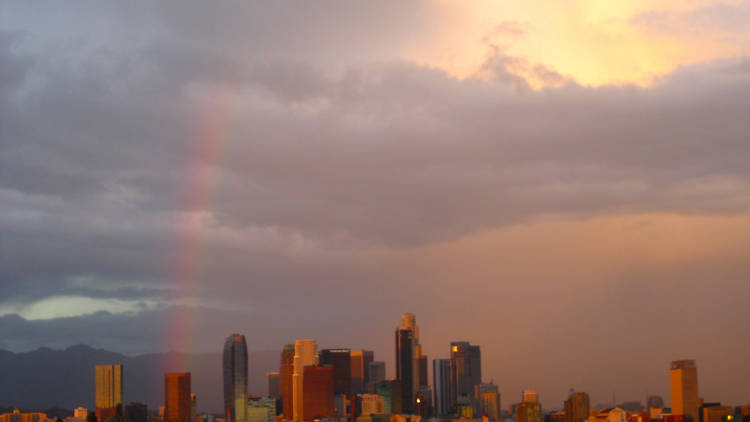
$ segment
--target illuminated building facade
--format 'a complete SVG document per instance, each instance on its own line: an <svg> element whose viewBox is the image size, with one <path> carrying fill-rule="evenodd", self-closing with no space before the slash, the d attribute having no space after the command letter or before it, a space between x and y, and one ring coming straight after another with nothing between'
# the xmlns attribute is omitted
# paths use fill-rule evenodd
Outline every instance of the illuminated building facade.
<svg viewBox="0 0 750 422"><path fill-rule="evenodd" d="M385 413L390 414L399 414L403 413L402 396L401 388L402 384L397 380L386 380L375 384L375 394L382 396L384 399L384 405Z"/></svg>
<svg viewBox="0 0 750 422"><path fill-rule="evenodd" d="M123 401L123 365L119 364L113 365L95 365L95 402L97 419L103 421L109 417L117 416L117 409L122 407Z"/></svg>
<svg viewBox="0 0 750 422"><path fill-rule="evenodd" d="M475 414L477 418L486 417L491 422L497 422L500 418L500 408L501 410L500 395L498 386L493 383L483 383L475 386Z"/></svg>
<svg viewBox="0 0 750 422"><path fill-rule="evenodd" d="M280 393L282 405L282 413L286 420L290 420L294 417L293 408L293 397L294 393L293 382L294 364L295 346L292 344L288 344L283 347L280 361L279 384Z"/></svg>
<svg viewBox="0 0 750 422"><path fill-rule="evenodd" d="M170 373L165 374L165 403L164 422L190 422L192 410L191 391L191 374L188 372Z"/></svg>
<svg viewBox="0 0 750 422"><path fill-rule="evenodd" d="M573 392L564 403L565 411L565 422L583 422L588 419L590 412L590 399L588 394L584 392Z"/></svg>
<svg viewBox="0 0 750 422"><path fill-rule="evenodd" d="M456 395L455 404L469 404L474 393L474 386L481 384L481 356L480 347L469 343L470 342L451 342L451 358L453 362L456 386Z"/></svg>
<svg viewBox="0 0 750 422"><path fill-rule="evenodd" d="M700 417L699 413L698 392L697 368L694 360L680 360L671 362L670 375L671 399L671 408L673 414L681 414L693 422L698 422Z"/></svg>
<svg viewBox="0 0 750 422"><path fill-rule="evenodd" d="M304 367L317 364L317 345L314 339L300 339L295 342L295 349L293 373L293 418L296 422L305 420L303 401L304 393Z"/></svg>
<svg viewBox="0 0 750 422"><path fill-rule="evenodd" d="M313 365L304 367L303 384L303 419L299 420L304 421L327 418L334 414L334 367L330 365Z"/></svg>
<svg viewBox="0 0 750 422"><path fill-rule="evenodd" d="M248 422L275 422L276 416L276 406L275 399L268 397L259 397L249 396L247 403L248 410L247 411Z"/></svg>
<svg viewBox="0 0 750 422"><path fill-rule="evenodd" d="M523 402L518 404L515 410L516 412L516 422L542 422L542 418L541 405L537 402Z"/></svg>

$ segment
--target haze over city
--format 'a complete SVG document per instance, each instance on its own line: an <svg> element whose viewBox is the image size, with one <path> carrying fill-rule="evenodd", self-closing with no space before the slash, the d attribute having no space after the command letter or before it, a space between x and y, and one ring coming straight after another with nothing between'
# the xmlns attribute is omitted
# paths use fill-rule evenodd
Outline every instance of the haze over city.
<svg viewBox="0 0 750 422"><path fill-rule="evenodd" d="M366 349L386 364L388 378L395 377L394 332L404 312L418 315L420 344L430 361L451 356L450 342L465 341L481 346L483 382L495 381L506 405L524 389L534 389L549 408L560 407L572 388L590 394L591 404L669 396L669 362L694 359L699 367L700 397L733 405L750 404L750 306L750 0L502 2L498 1L135 2L0 2L0 349L16 353L84 344L130 356L177 351L189 354L220 353L227 335L243 333L249 351L278 353L296 339L315 339L319 348Z"/></svg>

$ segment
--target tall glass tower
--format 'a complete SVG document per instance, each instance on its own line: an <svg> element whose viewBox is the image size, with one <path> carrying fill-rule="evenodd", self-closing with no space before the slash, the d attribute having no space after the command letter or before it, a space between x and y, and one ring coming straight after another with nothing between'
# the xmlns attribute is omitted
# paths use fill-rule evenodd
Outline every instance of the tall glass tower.
<svg viewBox="0 0 750 422"><path fill-rule="evenodd" d="M223 356L224 408L225 412L226 422L247 422L248 396L248 356L245 336L238 334L231 334L224 343Z"/></svg>

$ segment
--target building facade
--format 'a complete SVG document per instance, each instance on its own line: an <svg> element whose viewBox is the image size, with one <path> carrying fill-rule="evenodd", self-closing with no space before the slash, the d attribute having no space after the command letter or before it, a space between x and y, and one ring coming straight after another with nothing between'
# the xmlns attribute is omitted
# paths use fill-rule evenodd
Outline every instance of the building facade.
<svg viewBox="0 0 750 422"><path fill-rule="evenodd" d="M294 415L293 410L293 397L294 393L293 382L294 364L295 346L292 344L286 344L281 352L280 367L279 375L280 373L279 386L280 390L282 414L284 415L284 419L289 420L293 419Z"/></svg>
<svg viewBox="0 0 750 422"><path fill-rule="evenodd" d="M164 422L190 422L192 410L191 389L191 374L188 372L170 373L165 374L165 403Z"/></svg>
<svg viewBox="0 0 750 422"><path fill-rule="evenodd" d="M454 402L456 394L455 391L456 384L454 379L455 373L453 365L453 360L449 359L434 359L433 364L434 405L436 416L441 417L445 417L454 414L455 402Z"/></svg>
<svg viewBox="0 0 750 422"><path fill-rule="evenodd" d="M699 412L698 391L697 368L694 360L680 360L671 362L670 375L671 399L671 408L673 414L681 414L693 422L698 422L700 417Z"/></svg>
<svg viewBox="0 0 750 422"><path fill-rule="evenodd" d="M456 387L456 395L455 404L470 404L473 396L475 386L481 383L481 356L480 347L469 343L469 342L451 342L451 357L454 366Z"/></svg>
<svg viewBox="0 0 750 422"><path fill-rule="evenodd" d="M475 416L479 418L486 417L491 422L496 422L500 420L500 411L501 407L500 396L498 386L493 383L483 383L475 386Z"/></svg>
<svg viewBox="0 0 750 422"><path fill-rule="evenodd" d="M331 365L333 370L334 394L343 394L347 396L351 396L352 392L351 386L352 382L351 363L351 349L322 349L319 355L319 365Z"/></svg>
<svg viewBox="0 0 750 422"><path fill-rule="evenodd" d="M590 412L590 399L588 394L584 392L573 392L564 403L565 411L565 422L584 422L588 419Z"/></svg>
<svg viewBox="0 0 750 422"><path fill-rule="evenodd" d="M233 334L225 339L223 351L223 382L224 412L226 422L246 422L247 403L248 367L248 357L246 341L244 336L239 334Z"/></svg>
<svg viewBox="0 0 750 422"><path fill-rule="evenodd" d="M303 421L305 416L303 405L304 383L304 367L317 364L317 345L314 339L300 339L295 342L295 349L293 373L293 419L296 421Z"/></svg>
<svg viewBox="0 0 750 422"><path fill-rule="evenodd" d="M331 417L334 412L334 367L330 365L312 365L304 367L303 385L303 409L301 421L309 421Z"/></svg>
<svg viewBox="0 0 750 422"><path fill-rule="evenodd" d="M413 414L413 402L415 398L416 373L415 360L415 332L413 328L403 325L398 327L395 334L396 352L396 378L401 385L402 403L402 412L406 414Z"/></svg>
<svg viewBox="0 0 750 422"><path fill-rule="evenodd" d="M102 421L109 417L117 415L117 409L121 409L123 402L123 365L118 364L112 365L95 365L95 401L97 418Z"/></svg>

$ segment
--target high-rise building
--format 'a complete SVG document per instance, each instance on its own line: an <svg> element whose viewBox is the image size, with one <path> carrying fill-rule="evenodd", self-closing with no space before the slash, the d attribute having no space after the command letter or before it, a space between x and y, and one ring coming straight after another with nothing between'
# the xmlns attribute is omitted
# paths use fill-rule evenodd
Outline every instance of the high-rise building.
<svg viewBox="0 0 750 422"><path fill-rule="evenodd" d="M351 366L351 388L352 394L360 394L367 390L370 376L370 365L374 359L374 354L372 351L362 350L352 350L350 354Z"/></svg>
<svg viewBox="0 0 750 422"><path fill-rule="evenodd" d="M432 417L432 391L426 386L419 388L416 394L414 408L414 414L418 416L423 420L426 420Z"/></svg>
<svg viewBox="0 0 750 422"><path fill-rule="evenodd" d="M275 400L270 397L260 397L250 396L247 403L248 409L248 422L275 422L276 416L276 407Z"/></svg>
<svg viewBox="0 0 750 422"><path fill-rule="evenodd" d="M414 392L418 391L420 388L429 386L428 379L428 358L423 352L420 342L419 328L416 321L416 316L412 313L407 313L402 316L402 328L411 328L414 333L414 357L415 363L414 369L415 373L414 378Z"/></svg>
<svg viewBox="0 0 750 422"><path fill-rule="evenodd" d="M709 404L704 404L700 409L700 422L727 422L732 420L735 412L733 407L729 406L723 406L719 403L711 403Z"/></svg>
<svg viewBox="0 0 750 422"><path fill-rule="evenodd" d="M351 383L352 379L351 368L351 349L322 349L319 355L319 365L332 365L333 371L334 394L344 394L351 397Z"/></svg>
<svg viewBox="0 0 750 422"><path fill-rule="evenodd" d="M247 403L248 367L248 356L246 342L244 336L239 334L233 334L225 339L223 351L223 376L224 410L226 422L246 422Z"/></svg>
<svg viewBox="0 0 750 422"><path fill-rule="evenodd" d="M518 404L516 408L516 422L542 422L542 418L541 405L537 402L529 403L531 402L523 402Z"/></svg>
<svg viewBox="0 0 750 422"><path fill-rule="evenodd" d="M378 383L386 380L386 369L385 362L379 361L373 361L368 365L369 369L369 374L367 384L367 391L373 393L375 392L374 386Z"/></svg>
<svg viewBox="0 0 750 422"><path fill-rule="evenodd" d="M403 413L402 397L403 397L401 390L402 384L397 380L386 380L378 383L374 386L376 394L384 398L384 409L386 414L399 414Z"/></svg>
<svg viewBox="0 0 750 422"><path fill-rule="evenodd" d="M397 328L395 341L396 347L396 379L401 383L402 403L402 412L405 414L412 414L417 382L416 354L416 336L418 332L415 322L415 318L413 314L405 314L402 318L402 325Z"/></svg>
<svg viewBox="0 0 750 422"><path fill-rule="evenodd" d="M284 346L281 354L280 365L280 377L279 381L280 393L282 404L282 412L285 420L292 420L294 416L293 409L293 399L294 393L293 382L294 364L295 346L292 344L288 344Z"/></svg>
<svg viewBox="0 0 750 422"><path fill-rule="evenodd" d="M468 341L451 342L451 357L454 366L456 387L456 404L470 404L474 391L474 386L481 383L481 356L480 347L476 345L471 345Z"/></svg>
<svg viewBox="0 0 750 422"><path fill-rule="evenodd" d="M197 414L197 396L195 393L191 393L190 398L191 403L190 422L196 422Z"/></svg>
<svg viewBox="0 0 750 422"><path fill-rule="evenodd" d="M497 422L500 418L500 395L498 386L493 383L482 383L475 386L475 416L480 418L483 417L487 417L490 422Z"/></svg>
<svg viewBox="0 0 750 422"><path fill-rule="evenodd" d="M191 394L191 374L188 372L180 373L165 373L165 409L164 422L190 422L192 409Z"/></svg>
<svg viewBox="0 0 750 422"><path fill-rule="evenodd" d="M453 361L450 359L434 359L433 364L434 403L436 416L441 417L446 417L453 414L455 405L454 401L455 397L455 387Z"/></svg>
<svg viewBox="0 0 750 422"><path fill-rule="evenodd" d="M313 365L309 366L305 366L303 372L303 417L300 421L308 421L330 417L334 411L334 367L330 365Z"/></svg>
<svg viewBox="0 0 750 422"><path fill-rule="evenodd" d="M266 372L267 386L267 396L276 399L280 398L280 372Z"/></svg>
<svg viewBox="0 0 750 422"><path fill-rule="evenodd" d="M121 409L123 402L123 365L119 364L113 365L95 365L95 395L96 413L98 420L102 421L117 414L117 409Z"/></svg>
<svg viewBox="0 0 750 422"><path fill-rule="evenodd" d="M585 422L588 418L590 414L590 399L588 394L584 392L573 392L564 403L565 413L565 422Z"/></svg>
<svg viewBox="0 0 750 422"><path fill-rule="evenodd" d="M148 422L148 410L146 404L135 402L131 402L124 406L124 414L125 418L133 422Z"/></svg>
<svg viewBox="0 0 750 422"><path fill-rule="evenodd" d="M522 390L522 402L535 403L539 403L538 391L534 390L528 389L526 390Z"/></svg>
<svg viewBox="0 0 750 422"><path fill-rule="evenodd" d="M678 360L671 363L670 375L671 397L671 408L673 414L681 414L693 422L699 422L698 384L697 375L697 368L694 360Z"/></svg>
<svg viewBox="0 0 750 422"><path fill-rule="evenodd" d="M295 342L295 349L293 373L293 419L300 422L305 420L303 399L304 395L304 367L318 364L317 355L317 345L314 339L300 339Z"/></svg>
<svg viewBox="0 0 750 422"><path fill-rule="evenodd" d="M355 417L364 416L368 416L372 414L385 414L385 404L384 397L374 394L359 394L356 398L356 406Z"/></svg>

